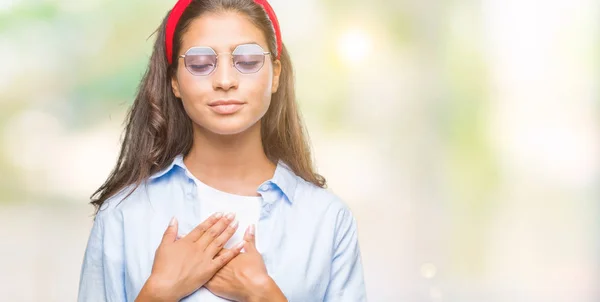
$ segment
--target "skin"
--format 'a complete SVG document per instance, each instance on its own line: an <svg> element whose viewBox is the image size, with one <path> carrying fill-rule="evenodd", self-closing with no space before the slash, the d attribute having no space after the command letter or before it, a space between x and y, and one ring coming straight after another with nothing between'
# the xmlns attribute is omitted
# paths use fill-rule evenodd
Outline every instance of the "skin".
<svg viewBox="0 0 600 302"><path fill-rule="evenodd" d="M217 69L208 76L193 76L184 66L183 59L179 59L179 67L171 82L174 95L180 98L187 113L193 122L194 141L190 153L184 158L184 162L192 174L206 184L224 192L255 197L258 185L273 177L276 166L265 155L260 135L261 125L260 121L269 107L272 94L278 90L281 63L266 56L264 66L255 74L241 74L231 64L231 58L228 54L239 44L257 43L265 50L269 49L264 34L244 16L233 12L209 13L196 18L182 38L181 55L192 46L210 46L220 55ZM156 254L151 275L135 301L178 301L204 285L216 295L236 301L287 301L279 287L269 276L260 253L256 250L254 227L247 229L243 242L230 250L221 248L234 233L237 226L233 218L213 215L178 241L176 220L168 227ZM209 102L233 99L245 102L241 110L229 115L216 114L209 106ZM246 252L240 253L242 246Z"/></svg>
<svg viewBox="0 0 600 302"><path fill-rule="evenodd" d="M176 240L178 225L176 219L173 219L164 234L161 243L157 249L151 274L135 301L177 301L192 293L211 279L217 271L238 254L241 249L240 244L231 250L216 256L223 246L235 232L237 225L231 225L233 216L215 214L207 219L181 240Z"/></svg>
<svg viewBox="0 0 600 302"><path fill-rule="evenodd" d="M183 65L183 59L179 59L180 67L172 81L173 93L182 99L184 107L194 124L194 142L191 152L184 160L185 164L198 179L208 185L222 191L234 194L252 196L257 195L256 188L264 181L272 177L276 167L266 156L263 149L260 132L261 128L260 120L266 112L271 102L271 95L278 89L281 66L279 61L272 62L266 55L264 66L255 74L241 74L232 66L230 56L222 53L216 70L209 76L195 76L189 73ZM244 16L237 13L205 14L195 20L183 37L181 55L192 46L211 46L217 53L232 52L237 45L254 42L267 51L268 47L264 34ZM243 108L234 114L225 116L217 114L210 109L209 102L223 99L233 99L245 102Z"/></svg>
<svg viewBox="0 0 600 302"><path fill-rule="evenodd" d="M205 285L214 294L233 301L287 301L284 295L273 281L268 275L262 257L256 248L255 239L254 227L250 226L246 231L244 236L245 246L245 253L240 253L216 273ZM219 256L232 252L224 248L219 254ZM249 291L248 289L254 289Z"/></svg>

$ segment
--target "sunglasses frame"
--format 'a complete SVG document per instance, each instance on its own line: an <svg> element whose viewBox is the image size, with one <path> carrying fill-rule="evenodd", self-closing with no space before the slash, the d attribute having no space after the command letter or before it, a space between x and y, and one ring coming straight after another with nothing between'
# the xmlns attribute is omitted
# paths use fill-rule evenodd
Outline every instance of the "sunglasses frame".
<svg viewBox="0 0 600 302"><path fill-rule="evenodd" d="M227 54L231 55L231 63L234 68L241 74L252 74L256 73L261 70L264 65L265 60L262 61L261 67L254 72L249 73L245 73L239 70L235 65L234 59L234 54L237 49L244 46L249 45L255 45L262 50L262 55L271 55L271 52L265 52L263 48L260 45L253 43L249 44L243 44L239 45L231 52L227 52L217 53L213 48L206 46L195 46L188 49L183 55L179 55L179 58L184 58L184 65L190 74L194 76L208 76L212 74L218 67L219 58L220 54ZM185 58L192 49L209 49L213 52L216 57L215 62L215 66L209 73L205 75L199 74L194 74L188 67Z"/></svg>

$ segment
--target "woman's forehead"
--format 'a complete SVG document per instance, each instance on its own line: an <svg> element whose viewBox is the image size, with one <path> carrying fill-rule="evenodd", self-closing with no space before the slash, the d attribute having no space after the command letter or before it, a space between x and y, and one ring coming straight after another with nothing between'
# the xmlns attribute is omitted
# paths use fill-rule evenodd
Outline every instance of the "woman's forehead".
<svg viewBox="0 0 600 302"><path fill-rule="evenodd" d="M245 16L239 13L233 12L227 12L223 13L210 13L204 14L192 21L182 39L181 51L183 52L191 47L198 46L207 46L212 48L218 52L229 52L239 45L252 43L257 44L265 49L269 49L265 38L261 30L257 27Z"/></svg>

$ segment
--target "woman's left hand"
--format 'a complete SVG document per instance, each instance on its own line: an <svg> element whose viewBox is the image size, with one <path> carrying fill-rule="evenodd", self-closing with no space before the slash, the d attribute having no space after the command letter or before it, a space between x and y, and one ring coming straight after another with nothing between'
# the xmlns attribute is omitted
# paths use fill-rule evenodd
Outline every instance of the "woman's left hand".
<svg viewBox="0 0 600 302"><path fill-rule="evenodd" d="M239 254L216 273L204 286L214 294L223 298L231 300L244 302L249 301L287 301L281 291L270 277L267 272L264 262L261 255L256 248L255 241L255 232L254 225L250 225L245 233L244 238L246 242L244 246L245 252Z"/></svg>

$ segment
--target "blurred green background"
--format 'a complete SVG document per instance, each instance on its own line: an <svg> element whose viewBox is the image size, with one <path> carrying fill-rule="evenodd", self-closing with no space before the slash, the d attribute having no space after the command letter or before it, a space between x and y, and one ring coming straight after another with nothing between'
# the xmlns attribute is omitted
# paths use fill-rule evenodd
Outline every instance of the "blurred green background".
<svg viewBox="0 0 600 302"><path fill-rule="evenodd" d="M327 177L331 189L349 204L358 220L369 301L566 301L591 302L600 300L600 192L598 184L600 168L600 6L596 0L524 0L444 1L388 0L361 1L271 0L295 66L298 98L310 133L319 171ZM101 185L115 163L124 116L148 62L155 30L175 1L55 0L0 0L0 235L0 299L4 301L75 301L80 267L92 220L93 209L88 203L90 194Z"/></svg>

